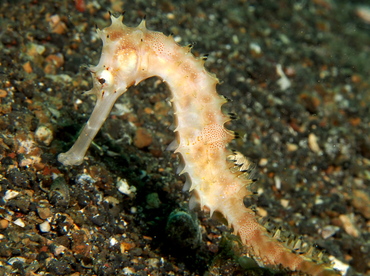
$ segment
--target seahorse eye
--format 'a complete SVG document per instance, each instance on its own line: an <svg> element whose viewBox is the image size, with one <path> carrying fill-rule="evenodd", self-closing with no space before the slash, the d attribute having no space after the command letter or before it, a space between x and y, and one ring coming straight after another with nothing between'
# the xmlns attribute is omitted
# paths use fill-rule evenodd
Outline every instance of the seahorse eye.
<svg viewBox="0 0 370 276"><path fill-rule="evenodd" d="M112 72L110 72L106 69L104 70L99 74L101 75L97 77L97 79L101 85L105 84L105 87L108 86L112 85L113 81L113 77L111 73Z"/></svg>

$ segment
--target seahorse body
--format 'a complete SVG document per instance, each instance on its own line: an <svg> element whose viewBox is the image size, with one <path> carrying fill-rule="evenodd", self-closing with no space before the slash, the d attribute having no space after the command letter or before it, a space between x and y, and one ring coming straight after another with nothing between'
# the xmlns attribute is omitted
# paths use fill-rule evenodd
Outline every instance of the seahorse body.
<svg viewBox="0 0 370 276"><path fill-rule="evenodd" d="M280 242L278 232L272 235L258 221L254 211L244 206L243 199L253 195L249 188L252 181L248 176L248 162L241 154L229 151L226 146L235 136L233 132L223 126L231 118L221 113L221 107L227 100L215 91L219 80L204 68L204 59L193 57L190 47L181 47L171 38L159 32L147 30L144 20L135 28L125 26L122 22L123 16L116 18L111 16L112 25L98 32L103 42L103 48L99 65L90 68L95 86L88 92L97 95L96 105L90 118L73 147L67 152L59 155L58 160L65 165L80 164L92 140L107 117L117 98L125 92L129 86L134 85L149 77L157 76L167 83L171 91L176 118L176 142L172 146L185 162L181 172L186 174L188 179L187 186L199 202L202 209L212 213L216 211L223 215L259 263L268 266L278 266L309 275L339 275L328 263L312 260L312 247L301 246L298 240Z"/></svg>

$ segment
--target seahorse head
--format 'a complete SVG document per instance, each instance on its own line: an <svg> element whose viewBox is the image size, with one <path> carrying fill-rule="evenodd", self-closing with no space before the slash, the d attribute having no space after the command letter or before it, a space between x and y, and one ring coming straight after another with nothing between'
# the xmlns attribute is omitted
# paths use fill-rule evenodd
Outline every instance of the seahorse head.
<svg viewBox="0 0 370 276"><path fill-rule="evenodd" d="M146 31L144 20L137 28L128 27L122 23L123 16L122 15L118 17L111 16L112 24L108 27L101 30L97 29L97 32L103 42L102 54L98 65L89 68L93 76L94 88L89 92L95 94L99 97L112 93L121 93L127 89L128 87L141 81L147 77L142 73L141 62L141 50L145 29Z"/></svg>

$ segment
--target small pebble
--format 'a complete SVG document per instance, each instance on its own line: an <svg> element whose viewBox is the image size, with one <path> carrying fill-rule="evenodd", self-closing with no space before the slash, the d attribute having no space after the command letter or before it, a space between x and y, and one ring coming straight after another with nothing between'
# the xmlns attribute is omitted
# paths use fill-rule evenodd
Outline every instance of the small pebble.
<svg viewBox="0 0 370 276"><path fill-rule="evenodd" d="M44 126L39 126L41 127L38 127L35 133L35 134L37 141L41 142L48 147L53 139L53 133L48 127Z"/></svg>
<svg viewBox="0 0 370 276"><path fill-rule="evenodd" d="M39 227L40 231L44 233L49 232L51 228L50 223L47 221L44 222L39 225Z"/></svg>
<svg viewBox="0 0 370 276"><path fill-rule="evenodd" d="M146 129L142 128L138 128L135 135L134 140L134 145L138 148L142 148L147 147L152 144L153 139L151 135Z"/></svg>
<svg viewBox="0 0 370 276"><path fill-rule="evenodd" d="M70 193L69 189L70 189L65 180L63 177L57 177L53 182L50 188L49 198L49 202L52 204L63 208L68 207L70 200Z"/></svg>
<svg viewBox="0 0 370 276"><path fill-rule="evenodd" d="M60 53L56 53L58 54L52 54L46 57L45 61L53 64L58 68L62 66L64 63L64 56Z"/></svg>
<svg viewBox="0 0 370 276"><path fill-rule="evenodd" d="M156 267L154 268L158 267L159 260L156 258L149 258L147 261L149 267Z"/></svg>
<svg viewBox="0 0 370 276"><path fill-rule="evenodd" d="M355 14L364 22L368 24L370 24L370 7L368 6L360 6L355 9Z"/></svg>
<svg viewBox="0 0 370 276"><path fill-rule="evenodd" d="M259 162L259 166L263 167L267 165L268 163L268 159L266 158L261 158Z"/></svg>
<svg viewBox="0 0 370 276"><path fill-rule="evenodd" d="M7 190L4 197L3 198L3 199L6 203L7 201L16 197L19 195L19 192L14 190Z"/></svg>
<svg viewBox="0 0 370 276"><path fill-rule="evenodd" d="M262 54L262 50L260 45L256 43L251 43L249 44L249 48L251 52L251 54L255 57L260 57ZM240 42L236 43L237 44Z"/></svg>
<svg viewBox="0 0 370 276"><path fill-rule="evenodd" d="M39 207L38 209L37 207L37 212L40 218L45 220L46 219L52 216L52 213L50 209L49 208L45 208Z"/></svg>
<svg viewBox="0 0 370 276"><path fill-rule="evenodd" d="M24 221L20 218L19 218L13 222L14 224L19 226L23 228L24 227L26 226Z"/></svg>
<svg viewBox="0 0 370 276"><path fill-rule="evenodd" d="M120 246L120 250L122 254L134 248L135 246L136 245L130 242L121 242Z"/></svg>
<svg viewBox="0 0 370 276"><path fill-rule="evenodd" d="M9 265L13 265L15 262L19 262L24 263L26 262L26 258L22 257L14 257L10 258L7 262Z"/></svg>
<svg viewBox="0 0 370 276"><path fill-rule="evenodd" d="M283 199L281 199L280 202L283 207L286 208L289 206L289 200Z"/></svg>
<svg viewBox="0 0 370 276"><path fill-rule="evenodd" d="M347 234L348 234L354 237L359 237L359 232L356 228L353 222L353 215L348 215L342 214L344 215L340 215L339 218L343 225L343 227Z"/></svg>
<svg viewBox="0 0 370 276"><path fill-rule="evenodd" d="M6 229L8 227L9 223L9 221L5 219L1 219L0 222L0 229Z"/></svg>
<svg viewBox="0 0 370 276"><path fill-rule="evenodd" d="M352 203L356 210L362 214L365 218L370 219L370 197L367 193L362 190L358 189L357 189L353 191L353 198Z"/></svg>
<svg viewBox="0 0 370 276"><path fill-rule="evenodd" d="M41 55L45 52L46 48L45 46L36 44L34 43L29 43L27 47L27 55L31 57L35 57L39 55Z"/></svg>
<svg viewBox="0 0 370 276"><path fill-rule="evenodd" d="M317 140L318 142L318 139L316 135L312 133L310 133L308 137L308 145L311 150L317 153L321 152L321 150L319 146Z"/></svg>
<svg viewBox="0 0 370 276"><path fill-rule="evenodd" d="M281 188L281 181L280 177L279 177L275 175L274 178L275 186L279 191Z"/></svg>
<svg viewBox="0 0 370 276"><path fill-rule="evenodd" d="M129 185L126 179L124 179L118 178L117 185L118 191L126 195L130 195L136 192L136 187L132 186L129 186Z"/></svg>
<svg viewBox="0 0 370 276"><path fill-rule="evenodd" d="M116 240L113 236L112 239L111 237L109 241L110 245L110 246L114 246L114 245L118 244L117 238Z"/></svg>
<svg viewBox="0 0 370 276"><path fill-rule="evenodd" d="M293 152L297 150L298 149L298 145L290 143L287 143L287 149L289 152Z"/></svg>
<svg viewBox="0 0 370 276"><path fill-rule="evenodd" d="M0 89L0 98L5 98L7 95L7 91L2 89Z"/></svg>
<svg viewBox="0 0 370 276"><path fill-rule="evenodd" d="M63 65L64 63L64 59L63 55L59 54L54 54L47 56L45 60L46 64L44 68L45 75L46 74L51 74L55 75L57 73L57 69Z"/></svg>
<svg viewBox="0 0 370 276"><path fill-rule="evenodd" d="M334 235L340 228L337 226L329 225L327 226L326 226L322 229L321 234L324 239L326 239Z"/></svg>
<svg viewBox="0 0 370 276"><path fill-rule="evenodd" d="M149 209L153 209L161 207L160 206L161 202L157 193L151 193L147 195L146 200L147 206Z"/></svg>
<svg viewBox="0 0 370 276"><path fill-rule="evenodd" d="M53 275L66 275L71 274L72 270L71 266L67 261L63 260L52 259L48 262L47 267L47 271L51 273Z"/></svg>
<svg viewBox="0 0 370 276"><path fill-rule="evenodd" d="M63 254L66 250L67 252L67 248L65 246L61 245L57 245L53 250L53 254L56 256Z"/></svg>
<svg viewBox="0 0 370 276"><path fill-rule="evenodd" d="M132 275L136 274L136 272L134 268L130 267L126 267L123 269L124 275Z"/></svg>
<svg viewBox="0 0 370 276"><path fill-rule="evenodd" d="M173 210L168 217L165 229L167 239L169 243L169 247L176 251L183 249L197 248L201 242L201 229L198 221L195 217L188 213L180 210Z"/></svg>
<svg viewBox="0 0 370 276"><path fill-rule="evenodd" d="M51 15L48 21L53 33L62 34L66 32L67 31L67 27L63 21L61 19L59 15Z"/></svg>
<svg viewBox="0 0 370 276"><path fill-rule="evenodd" d="M32 73L33 71L32 65L31 65L30 61L27 61L27 62L22 65L24 66L22 66L26 73Z"/></svg>
<svg viewBox="0 0 370 276"><path fill-rule="evenodd" d="M281 87L279 88L283 91L287 89L291 86L291 82L290 81L286 76L283 70L281 65L279 64L277 64L276 67L276 71L280 78L277 82L277 84Z"/></svg>

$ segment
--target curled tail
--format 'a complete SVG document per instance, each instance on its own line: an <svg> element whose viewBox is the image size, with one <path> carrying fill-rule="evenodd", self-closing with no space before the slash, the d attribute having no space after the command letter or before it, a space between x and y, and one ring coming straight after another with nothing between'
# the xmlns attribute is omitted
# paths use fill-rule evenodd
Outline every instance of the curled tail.
<svg viewBox="0 0 370 276"><path fill-rule="evenodd" d="M261 223L253 210L244 207L243 203L243 199L239 199L237 205L235 198L230 197L224 203L225 210L218 210L223 214L234 229L235 234L239 235L243 244L247 247L248 251L259 264L269 267L283 267L295 272L318 276L341 275L326 259L323 253L307 243L300 238L290 238L285 236L280 228L271 231ZM234 163L230 170L235 172L238 178L244 177L247 181L247 187L252 181L250 177L252 166L248 159L238 152L234 152L227 158Z"/></svg>

